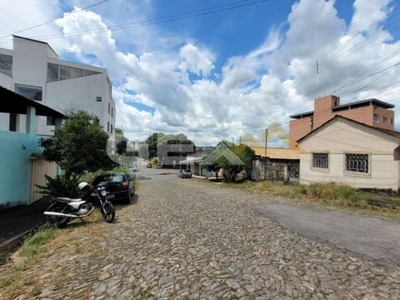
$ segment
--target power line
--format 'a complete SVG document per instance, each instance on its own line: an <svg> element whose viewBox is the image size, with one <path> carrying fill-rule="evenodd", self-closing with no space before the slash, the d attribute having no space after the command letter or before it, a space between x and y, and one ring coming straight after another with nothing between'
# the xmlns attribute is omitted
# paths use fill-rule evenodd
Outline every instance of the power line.
<svg viewBox="0 0 400 300"><path fill-rule="evenodd" d="M108 27L105 29L94 29L81 31L68 34L51 35L43 36L38 36L35 38L44 38L48 39L55 38L60 38L83 35L91 33L96 33L107 32L108 30L117 31L125 29L135 28L152 25L159 24L168 23L180 20L208 15L212 14L236 9L254 5L267 2L271 0L241 0L232 3L226 4L222 4L206 8L173 15L153 19L144 21L128 23L124 24L120 24L113 26ZM36 27L55 21L54 19L49 21L33 27ZM100 4L110 0L106 0L98 4ZM25 31L32 28L22 30ZM74 13L81 11L74 11Z"/></svg>
<svg viewBox="0 0 400 300"><path fill-rule="evenodd" d="M177 20L195 17L234 9L241 7L252 5L269 1L267 0L262 0L249 2L248 0L243 1L239 1L229 4L219 5L204 9L174 15L167 17L163 17L141 22L137 22L117 25L113 27L109 27L107 30L119 30L129 28L145 26L175 21ZM371 41L371 37L377 36L382 33L377 32L368 39L366 39L361 43L354 43L347 47L336 50L333 54L326 57L322 60L317 60L318 73L320 73L319 67L320 67L324 61L326 63L332 61L341 54L346 54L351 50L355 51L359 48L368 46ZM367 76L358 79L350 84L354 84L363 80L367 79L398 65L400 63L397 63ZM298 85L314 76L311 76L304 72L297 76L300 80L296 81ZM368 66L365 71L372 69L374 66L378 66L383 62L396 54L396 52L385 58L379 62ZM84 34L90 32L92 33L106 31L103 29L97 31L93 30L78 32L68 35L69 36ZM17 32L25 31L55 21L55 19ZM110 0L106 0L95 4L94 4L83 9L72 12L75 13L106 2ZM350 93L353 94L365 89L365 85ZM345 87L343 86L335 90L336 91L340 90ZM386 87L393 85L393 83L389 83ZM381 79L382 83L388 79ZM351 73L346 75L350 77ZM354 40L357 37L353 36ZM392 15L388 19L393 17ZM63 38L63 35L59 36Z"/></svg>
<svg viewBox="0 0 400 300"><path fill-rule="evenodd" d="M14 32L10 34L3 36L0 37L0 39L1 39L14 35L18 33L24 32L32 29L37 28L42 26L53 22L59 19L60 18L55 18L36 25L20 30ZM71 12L68 14L72 14L80 12L96 6L100 5L109 1L110 0L104 0L99 2L98 2L85 7Z"/></svg>

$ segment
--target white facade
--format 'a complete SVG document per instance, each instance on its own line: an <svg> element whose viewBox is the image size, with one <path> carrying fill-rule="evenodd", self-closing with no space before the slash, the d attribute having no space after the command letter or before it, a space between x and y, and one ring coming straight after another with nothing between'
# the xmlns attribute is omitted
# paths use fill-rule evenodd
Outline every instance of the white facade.
<svg viewBox="0 0 400 300"><path fill-rule="evenodd" d="M374 128L351 120L346 118L337 116L315 131L298 141L300 152L300 184L321 183L332 182L349 185L355 188L382 189L391 189L395 191L399 190L400 133L388 130Z"/></svg>
<svg viewBox="0 0 400 300"><path fill-rule="evenodd" d="M111 135L114 135L115 127L115 103L112 97L112 86L106 69L59 60L57 55L47 43L20 37L14 36L12 50L0 48L0 85L33 100L38 101L56 110L65 113L73 109L84 110L97 116L103 129ZM54 128L53 119L41 117L38 119L37 134L51 135ZM0 129L8 130L12 116L0 113ZM17 131L21 128L25 128L25 116L21 115L16 120Z"/></svg>

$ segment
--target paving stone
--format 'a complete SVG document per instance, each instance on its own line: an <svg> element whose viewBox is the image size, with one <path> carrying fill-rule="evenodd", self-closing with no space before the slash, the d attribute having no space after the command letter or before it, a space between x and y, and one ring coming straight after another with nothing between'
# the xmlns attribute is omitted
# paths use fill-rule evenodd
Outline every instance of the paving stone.
<svg viewBox="0 0 400 300"><path fill-rule="evenodd" d="M265 195L249 195L241 191L223 189L194 180L183 181L172 177L161 180L141 181L138 190L139 201L135 204L117 210L117 222L113 224L98 222L91 230L89 226L75 229L82 232L64 248L53 250L52 255L42 259L35 265L25 270L21 276L33 277L32 285L42 286L41 294L33 295L29 287L22 287L16 299L217 299L400 299L400 269L396 266L389 268L347 253L331 244L305 237L282 227L252 209L255 203L260 204L286 200ZM78 254L74 249L83 244L90 246L91 251ZM0 268L0 280L6 277L9 268L5 265Z"/></svg>

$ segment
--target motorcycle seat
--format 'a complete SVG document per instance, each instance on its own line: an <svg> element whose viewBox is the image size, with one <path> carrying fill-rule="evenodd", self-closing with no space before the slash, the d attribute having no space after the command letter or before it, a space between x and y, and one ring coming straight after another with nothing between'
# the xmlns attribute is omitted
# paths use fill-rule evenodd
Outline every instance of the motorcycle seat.
<svg viewBox="0 0 400 300"><path fill-rule="evenodd" d="M82 201L82 199L80 198L72 199L74 198L62 197L57 197L56 199L63 202L75 202Z"/></svg>

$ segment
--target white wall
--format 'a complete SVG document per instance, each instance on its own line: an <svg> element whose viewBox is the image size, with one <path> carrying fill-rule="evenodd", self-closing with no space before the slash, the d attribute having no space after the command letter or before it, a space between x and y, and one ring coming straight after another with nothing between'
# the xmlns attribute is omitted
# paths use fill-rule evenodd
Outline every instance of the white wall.
<svg viewBox="0 0 400 300"><path fill-rule="evenodd" d="M307 184L321 182L333 182L347 184L356 188L368 188L389 189L398 190L399 186L399 162L394 160L394 150L398 147L400 139L361 125L341 119L333 121L314 133L299 143L300 153L300 184ZM369 164L370 170L369 174L356 174L345 171L345 153L349 153L370 154L370 159ZM312 169L312 153L323 152L328 153L329 159L329 169Z"/></svg>
<svg viewBox="0 0 400 300"><path fill-rule="evenodd" d="M332 182L349 185L356 188L365 188L390 189L397 190L399 181L398 174L399 163L397 161L393 161L393 155L371 155L371 159L370 164L371 170L369 175L365 174L351 174L345 172L345 157L344 153L329 153L329 166L328 170L318 170L312 168L312 153L304 153L300 155L300 184L323 183L328 183Z"/></svg>
<svg viewBox="0 0 400 300"><path fill-rule="evenodd" d="M82 109L98 116L100 120L100 124L107 132L107 122L112 126L114 134L116 114L115 103L111 96L111 87L108 80L107 69L78 64L59 60L57 55L51 47L46 43L38 41L16 37L14 37L13 50L4 49L0 49L0 53L13 56L13 78L8 77L0 73L0 85L14 91L15 84L42 87L42 103L61 112L64 112L70 109ZM100 74L52 82L47 82L47 70L49 62L55 64L98 72ZM37 133L51 136L54 126L47 126L46 117L39 117L37 125ZM4 129L8 130L8 116L0 113L0 129ZM21 115L19 119L19 128L25 128L25 116ZM108 112L108 102L113 109L113 118ZM96 101L96 97L102 97L102 102Z"/></svg>
<svg viewBox="0 0 400 300"><path fill-rule="evenodd" d="M46 43L36 42L30 40L14 37L13 48L13 80L14 84L22 84L43 87L45 86L47 70L47 51L48 46Z"/></svg>
<svg viewBox="0 0 400 300"><path fill-rule="evenodd" d="M100 124L107 132L107 122L111 123L115 129L115 105L114 100L109 96L111 91L104 85L107 81L107 76L103 74L89 76L65 80L52 82L47 83L46 94L46 104L55 109L62 112L65 112L71 109L81 109L98 116L100 120ZM113 119L109 113L108 115L108 103L114 107L114 116ZM101 102L97 101L97 97L101 97L102 101Z"/></svg>

